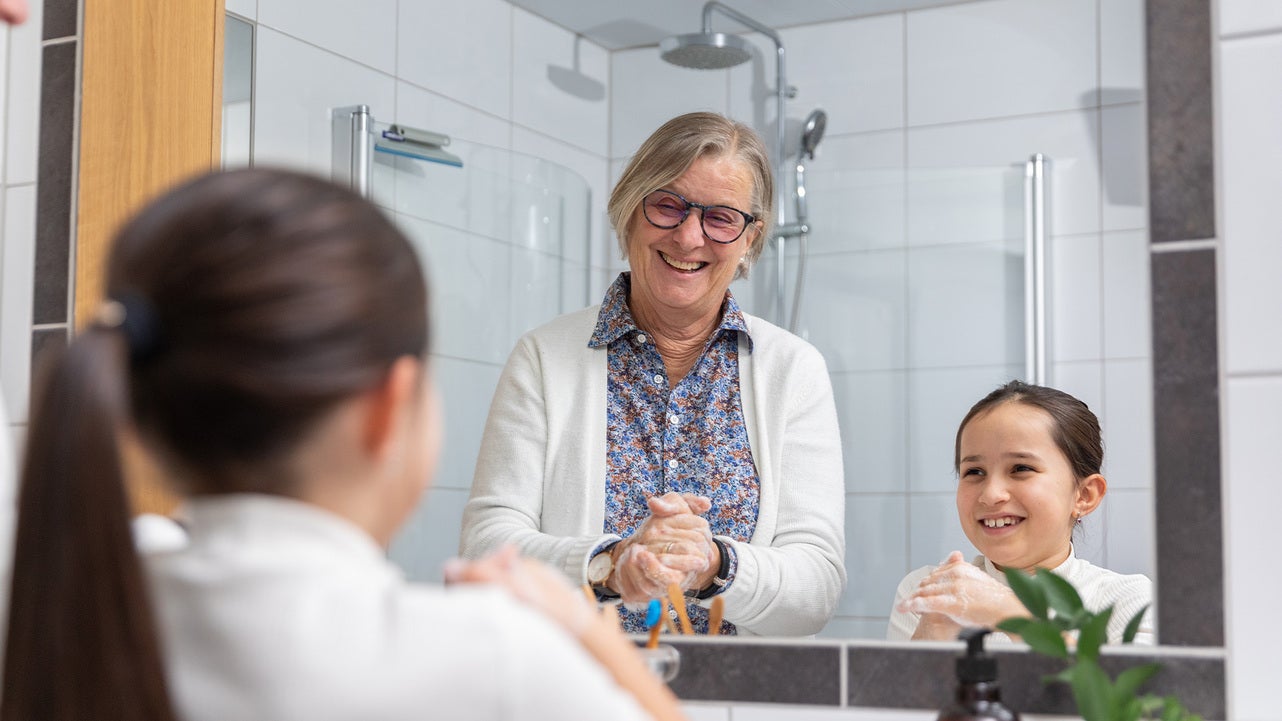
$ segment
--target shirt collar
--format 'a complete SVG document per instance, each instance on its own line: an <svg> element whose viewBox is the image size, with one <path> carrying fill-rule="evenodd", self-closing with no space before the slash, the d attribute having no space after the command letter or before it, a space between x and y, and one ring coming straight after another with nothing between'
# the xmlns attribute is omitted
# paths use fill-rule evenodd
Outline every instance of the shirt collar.
<svg viewBox="0 0 1282 721"><path fill-rule="evenodd" d="M638 330L627 302L630 285L630 272L624 271L619 274L606 293L597 316L597 321L588 344L591 348L606 346L623 336ZM742 333L748 341L748 347L751 351L751 341L745 317L732 294L727 290L723 304L721 319L717 331Z"/></svg>

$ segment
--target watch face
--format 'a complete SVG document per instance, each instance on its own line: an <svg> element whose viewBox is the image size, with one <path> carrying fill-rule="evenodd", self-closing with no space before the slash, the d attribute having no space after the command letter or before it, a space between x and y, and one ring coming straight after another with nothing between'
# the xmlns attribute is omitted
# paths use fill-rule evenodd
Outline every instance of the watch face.
<svg viewBox="0 0 1282 721"><path fill-rule="evenodd" d="M612 568L612 560L609 552L602 552L594 556L589 562L587 569L587 575L589 582L596 584L604 582L608 577Z"/></svg>

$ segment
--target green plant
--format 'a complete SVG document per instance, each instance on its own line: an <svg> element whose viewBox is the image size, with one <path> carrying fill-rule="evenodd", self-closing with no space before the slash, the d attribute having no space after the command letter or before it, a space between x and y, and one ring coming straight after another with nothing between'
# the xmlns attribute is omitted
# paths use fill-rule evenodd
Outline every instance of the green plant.
<svg viewBox="0 0 1282 721"><path fill-rule="evenodd" d="M1095 613L1086 609L1078 593L1068 581L1048 570L1039 567L1032 576L1016 569L1006 569L1005 573L1013 591L1033 617L1008 618L997 625L999 629L1020 636L1034 652L1068 661L1067 667L1059 673L1043 678L1047 683L1064 682L1070 686L1078 712L1085 721L1201 721L1200 717L1190 713L1175 696L1138 695L1138 688L1161 668L1159 663L1147 663L1124 670L1113 680L1099 664L1100 647L1106 640L1107 627L1113 612L1112 606ZM1124 644L1133 641L1147 606L1129 620L1123 635ZM1071 650L1065 636L1076 631L1076 648Z"/></svg>

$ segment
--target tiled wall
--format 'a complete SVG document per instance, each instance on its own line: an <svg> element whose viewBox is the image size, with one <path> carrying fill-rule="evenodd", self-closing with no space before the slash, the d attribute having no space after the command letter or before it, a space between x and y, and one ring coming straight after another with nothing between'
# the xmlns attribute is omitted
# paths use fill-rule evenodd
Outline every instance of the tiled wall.
<svg viewBox="0 0 1282 721"><path fill-rule="evenodd" d="M1220 291L1222 329L1225 507L1226 645L1234 652L1229 694L1232 719L1276 719L1276 659L1282 632L1276 624L1261 623L1274 609L1281 588L1272 569L1277 509L1282 507L1282 484L1278 483L1277 445L1282 429L1282 288L1276 280L1282 265L1282 223L1275 208L1282 181L1282 3L1221 0L1218 4L1218 136L1222 203Z"/></svg>
<svg viewBox="0 0 1282 721"><path fill-rule="evenodd" d="M1153 573L1153 457L1145 120L1144 9L1143 0L984 0L959 5L782 29L789 81L799 92L788 104L788 154L795 153L801 120L816 106L828 112L827 132L806 172L813 232L799 332L823 351L832 375L845 448L849 589L826 635L883 637L895 586L910 569L940 560L953 548L972 551L957 522L953 497L952 442L957 423L971 403L1005 380L1022 375L1022 162L1038 151L1052 158L1050 210L1051 383L1084 399L1102 418L1110 496L1077 537L1079 554L1120 571ZM769 57L722 72L688 70L664 64L652 47L615 53L612 86L634 90L612 95L610 156L613 177L648 133L671 115L701 108L727 112L773 137L773 44L756 33L745 35ZM749 281L733 286L752 313L770 316L775 263L769 250Z"/></svg>
<svg viewBox="0 0 1282 721"><path fill-rule="evenodd" d="M334 0L228 0L227 10L257 23L254 102L254 162L331 171L329 108L366 103L377 121L399 123L452 135L450 150L464 159L463 170L410 161L390 163L377 153L372 184L375 200L389 209L427 256L434 303L435 372L445 400L446 440L435 486L392 548L392 555L413 577L437 579L441 562L456 552L460 521L490 398L507 355L519 334L563 311L581 307L605 289L604 257L609 55L605 50L502 0L382 0L356 4ZM530 157L550 159L576 172L587 184L592 206L566 211L565 222L591 228L534 233L523 214L538 204L521 205L511 182L557 172ZM569 93L554 80L576 80Z"/></svg>
<svg viewBox="0 0 1282 721"><path fill-rule="evenodd" d="M3 430L20 442L27 422L32 357L47 345L65 343L69 319L68 296L72 170L75 147L73 132L76 100L78 5L74 0L31 1L29 19L23 26L0 28L0 98L6 111L0 122L0 216L3 245L0 251L0 377L9 427Z"/></svg>

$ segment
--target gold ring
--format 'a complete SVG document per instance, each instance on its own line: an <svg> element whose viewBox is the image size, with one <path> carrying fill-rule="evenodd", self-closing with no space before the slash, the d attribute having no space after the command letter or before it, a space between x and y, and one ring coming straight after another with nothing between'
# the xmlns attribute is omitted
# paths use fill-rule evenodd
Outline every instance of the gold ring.
<svg viewBox="0 0 1282 721"><path fill-rule="evenodd" d="M674 545L674 542L668 542L664 549L663 554L665 555L670 554L672 546Z"/></svg>

